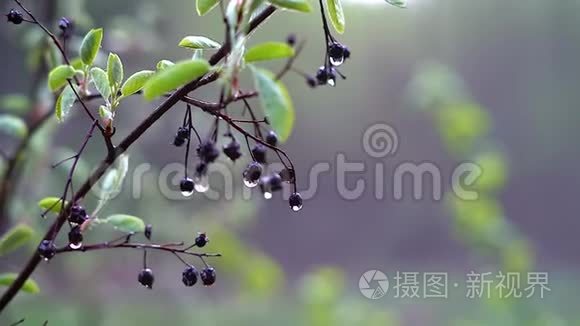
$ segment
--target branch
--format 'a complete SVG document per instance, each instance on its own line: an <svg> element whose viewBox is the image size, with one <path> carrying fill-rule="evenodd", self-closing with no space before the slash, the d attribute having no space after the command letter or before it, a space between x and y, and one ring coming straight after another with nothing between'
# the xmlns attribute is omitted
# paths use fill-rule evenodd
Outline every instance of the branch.
<svg viewBox="0 0 580 326"><path fill-rule="evenodd" d="M179 89L162 103L124 139L119 144L112 156L107 156L73 196L73 200L67 206L59 215L50 227L43 239L52 239L54 235L58 233L66 221L67 217L65 212L69 211L72 202L75 202L84 197L90 190L93 184L99 180L113 163L115 159L121 155L153 125L158 120L168 111L189 93L202 86L215 81L218 77L218 73L212 73L193 81ZM36 251L29 259L27 263L18 276L2 296L0 299L0 313L3 311L22 287L24 283L34 271L41 261L41 258ZM249 27L249 31L254 30L276 11L275 6L269 6L253 19ZM209 60L210 65L215 65L220 61L229 53L231 46L230 42L226 42Z"/></svg>

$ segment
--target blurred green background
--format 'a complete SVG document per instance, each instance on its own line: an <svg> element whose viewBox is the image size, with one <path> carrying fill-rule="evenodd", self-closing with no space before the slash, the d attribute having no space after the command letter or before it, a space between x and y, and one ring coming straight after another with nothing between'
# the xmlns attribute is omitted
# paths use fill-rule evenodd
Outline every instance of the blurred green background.
<svg viewBox="0 0 580 326"><path fill-rule="evenodd" d="M38 268L34 275L42 290L38 295L20 294L0 318L2 326L26 317L25 325L89 325L228 325L578 325L580 318L576 305L580 262L577 257L578 203L580 148L576 146L580 76L580 1L411 0L405 11L371 0L361 7L345 4L347 30L338 38L352 50L352 57L341 70L349 77L335 87L311 90L297 74L285 78L297 111L296 129L285 147L297 169L299 188L309 186L309 170L318 162L329 162L333 171L320 175L316 192L300 213L290 212L284 199L215 201L199 198L177 201L164 199L157 184L158 172L169 163L181 162L183 153L168 145L182 117L181 109L170 112L131 148L130 171L122 194L106 208L107 213L121 212L136 215L153 224L156 242L192 239L198 231L207 231L211 239L208 251L222 253L225 257L211 260L218 273L218 283L210 288L181 286L182 265L172 256L154 253L149 261L157 276L153 292L143 288L135 281L141 266L141 254L129 250L62 255ZM218 11L201 18L196 16L194 1L88 1L60 0L58 14L75 18L80 35L93 26L105 27L105 49L121 54L127 73L153 68L160 59L180 60L192 54L175 46L185 35L204 35L220 40L223 34ZM23 222L40 231L49 225L33 202L61 192L66 166L52 171L49 166L77 147L86 127L85 117L78 113L63 125L50 121L37 138L11 210L14 223ZM393 289L378 301L365 298L358 289L360 275L373 268L384 272L391 278L398 272L446 272L458 288L450 287L448 299L395 299ZM550 290L543 299L485 299L466 299L465 277L471 271L549 272ZM314 74L324 56L319 14L278 13L257 31L252 43L269 40L283 41L290 32L307 41L296 67ZM0 33L3 72L0 82L1 95L27 92L30 82L29 70L34 61L25 46L35 39L33 28L3 24ZM405 162L432 162L443 171L445 198L413 200L410 182L402 200L394 200L390 189L395 168ZM366 153L361 142L365 129L377 123L387 123L398 131L399 147L394 156L376 159ZM459 200L449 193L452 168L465 161L478 162L484 171L476 186L481 199L471 202ZM346 179L352 189L358 176L369 186L360 199L344 200L337 191L336 158L340 152L350 161L366 163L367 170ZM116 140L122 138L155 107L136 97L123 104L119 111ZM140 198L133 198L131 170L143 163L151 163ZM99 139L92 143L77 177L85 176L104 153ZM0 259L0 272L17 272L33 248ZM375 164L385 164L385 199L377 200L374 195ZM88 234L86 242L106 241L116 235L104 226ZM215 88L197 91L199 98L215 99ZM0 144L8 149L15 142L3 135ZM9 1L2 1L5 13L14 5ZM232 171L239 176L243 165L238 163ZM33 11L39 3L27 1ZM87 207L97 201L88 197Z"/></svg>

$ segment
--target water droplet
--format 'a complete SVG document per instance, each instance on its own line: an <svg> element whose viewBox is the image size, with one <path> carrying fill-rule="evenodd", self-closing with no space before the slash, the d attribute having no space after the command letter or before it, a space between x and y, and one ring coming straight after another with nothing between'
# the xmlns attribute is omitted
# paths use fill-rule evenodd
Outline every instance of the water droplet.
<svg viewBox="0 0 580 326"><path fill-rule="evenodd" d="M296 206L292 206L292 210L295 212L297 212L301 210L303 206L301 205L294 205Z"/></svg>
<svg viewBox="0 0 580 326"><path fill-rule="evenodd" d="M335 58L331 57L330 58L330 63L334 66L339 66L343 64L344 62L344 57Z"/></svg>
<svg viewBox="0 0 580 326"><path fill-rule="evenodd" d="M336 85L336 83L335 79L329 78L327 82L328 84L329 85L333 87L337 86Z"/></svg>
<svg viewBox="0 0 580 326"><path fill-rule="evenodd" d="M82 247L82 243L80 242L76 244L71 243L70 242L69 247L74 250L78 249Z"/></svg>
<svg viewBox="0 0 580 326"><path fill-rule="evenodd" d="M258 180L254 181L249 181L251 180L244 179L244 183L246 187L251 188L253 188L257 186L258 184Z"/></svg>
<svg viewBox="0 0 580 326"><path fill-rule="evenodd" d="M263 194L265 199L267 199L267 200L272 198L273 196L274 195L270 192L264 192L264 194Z"/></svg>
<svg viewBox="0 0 580 326"><path fill-rule="evenodd" d="M181 194L185 197L191 197L189 196L193 195L194 191L182 191Z"/></svg>
<svg viewBox="0 0 580 326"><path fill-rule="evenodd" d="M200 193L204 193L208 191L210 187L209 186L209 181L207 176L196 176L194 179L194 187L196 191Z"/></svg>
<svg viewBox="0 0 580 326"><path fill-rule="evenodd" d="M42 259L47 262L50 260L47 258Z"/></svg>

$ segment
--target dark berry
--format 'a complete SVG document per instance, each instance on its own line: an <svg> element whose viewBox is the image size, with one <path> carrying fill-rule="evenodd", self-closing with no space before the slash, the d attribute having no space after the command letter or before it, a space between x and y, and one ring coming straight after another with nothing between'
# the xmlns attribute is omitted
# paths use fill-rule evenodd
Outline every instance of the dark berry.
<svg viewBox="0 0 580 326"><path fill-rule="evenodd" d="M328 53L330 58L331 58L332 62L337 63L339 63L335 65L339 65L344 61L345 55L345 50L344 46L338 43L335 42L330 45Z"/></svg>
<svg viewBox="0 0 580 326"><path fill-rule="evenodd" d="M76 225L78 226L75 226L69 231L68 236L69 241L70 245L74 246L78 246L82 243L83 239L83 237L80 226Z"/></svg>
<svg viewBox="0 0 580 326"><path fill-rule="evenodd" d="M266 147L261 144L258 144L254 146L252 150L252 155L255 161L259 163L265 164L266 162Z"/></svg>
<svg viewBox="0 0 580 326"><path fill-rule="evenodd" d="M43 258L43 259L48 260L52 259L56 254L56 248L55 243L49 240L43 240L40 244L37 250L39 255Z"/></svg>
<svg viewBox="0 0 580 326"><path fill-rule="evenodd" d="M198 276L198 272L194 266L189 266L183 271L182 276L182 281L185 286L190 287L196 284L197 282Z"/></svg>
<svg viewBox="0 0 580 326"><path fill-rule="evenodd" d="M298 211L302 209L303 205L303 201L301 195L298 193L293 193L289 198L289 204L292 210L294 211Z"/></svg>
<svg viewBox="0 0 580 326"><path fill-rule="evenodd" d="M209 241L209 239L205 233L199 233L197 237L195 239L195 245L200 248L204 247Z"/></svg>
<svg viewBox="0 0 580 326"><path fill-rule="evenodd" d="M174 146L179 147L183 146L185 143L186 139L178 137L179 136L175 136L173 143Z"/></svg>
<svg viewBox="0 0 580 326"><path fill-rule="evenodd" d="M234 162L242 156L240 143L233 139L228 144L224 145L223 150L224 154Z"/></svg>
<svg viewBox="0 0 580 326"><path fill-rule="evenodd" d="M279 173L282 179L282 181L290 183L294 181L295 179L295 174L294 170L290 169L284 169Z"/></svg>
<svg viewBox="0 0 580 326"><path fill-rule="evenodd" d="M6 14L8 22L10 22L17 25L22 23L24 21L22 13L14 9L11 9L7 15Z"/></svg>
<svg viewBox="0 0 580 326"><path fill-rule="evenodd" d="M289 36L288 34L287 41L286 39L288 45L293 46L296 44L296 36L294 34L290 34Z"/></svg>
<svg viewBox="0 0 580 326"><path fill-rule="evenodd" d="M317 85L317 81L314 77L310 76L309 75L306 79L307 84L312 88L315 88Z"/></svg>
<svg viewBox="0 0 580 326"><path fill-rule="evenodd" d="M269 187L272 192L280 191L282 188L282 180L281 176L277 173L273 173L269 178L268 181Z"/></svg>
<svg viewBox="0 0 580 326"><path fill-rule="evenodd" d="M141 271L138 276L138 280L140 284L141 284L147 288L152 289L152 286L154 282L154 276L152 270L148 268L146 268Z"/></svg>
<svg viewBox="0 0 580 326"><path fill-rule="evenodd" d="M58 25L59 29L63 31L63 32L67 30L71 27L71 23L66 17L62 17L59 21Z"/></svg>
<svg viewBox="0 0 580 326"><path fill-rule="evenodd" d="M198 154L201 160L206 163L211 163L215 161L219 155L219 151L216 147L214 142L212 141L206 141L201 144L198 148Z"/></svg>
<svg viewBox="0 0 580 326"><path fill-rule="evenodd" d="M278 142L278 137L276 133L274 131L270 130L267 135L266 138L266 142L271 146L277 146Z"/></svg>
<svg viewBox="0 0 580 326"><path fill-rule="evenodd" d="M253 162L248 165L248 167L244 170L243 174L243 178L246 185L246 186L250 187L254 187L257 185L260 178L263 170L262 165L256 162Z"/></svg>
<svg viewBox="0 0 580 326"><path fill-rule="evenodd" d="M327 84L329 77L327 69L325 66L321 66L317 72L316 76L316 80L317 80L319 85L323 85Z"/></svg>
<svg viewBox="0 0 580 326"><path fill-rule="evenodd" d="M69 222L72 223L79 225L83 224L88 218L86 211L83 207L78 205L75 205L71 207L71 209L69 218Z"/></svg>
<svg viewBox="0 0 580 326"><path fill-rule="evenodd" d="M345 59L349 59L351 57L351 53L349 49L347 48L349 47L344 46L344 52L343 54Z"/></svg>
<svg viewBox="0 0 580 326"><path fill-rule="evenodd" d="M205 267L200 274L200 277L204 286L210 286L215 283L216 279L216 273L214 268L210 267Z"/></svg>
<svg viewBox="0 0 580 326"><path fill-rule="evenodd" d="M180 188L181 192L186 193L190 193L194 191L194 181L190 178L185 178L181 180L180 184Z"/></svg>
<svg viewBox="0 0 580 326"><path fill-rule="evenodd" d="M184 127L181 127L178 129L177 136L178 137L185 139L188 139L190 136L190 132L188 128Z"/></svg>
<svg viewBox="0 0 580 326"><path fill-rule="evenodd" d="M152 232L152 226L153 225L149 224L147 225L146 225L144 233L145 237L149 240L151 240Z"/></svg>

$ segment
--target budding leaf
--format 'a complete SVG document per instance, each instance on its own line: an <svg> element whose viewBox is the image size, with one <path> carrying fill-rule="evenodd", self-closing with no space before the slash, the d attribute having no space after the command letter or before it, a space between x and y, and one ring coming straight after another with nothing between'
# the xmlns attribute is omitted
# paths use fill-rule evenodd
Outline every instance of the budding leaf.
<svg viewBox="0 0 580 326"><path fill-rule="evenodd" d="M286 9L294 10L302 12L310 12L312 8L308 0L270 0L271 3L280 7Z"/></svg>
<svg viewBox="0 0 580 326"><path fill-rule="evenodd" d="M407 6L407 1L405 0L384 0L388 3L395 6L402 8L406 8Z"/></svg>
<svg viewBox="0 0 580 326"><path fill-rule="evenodd" d="M202 16L206 14L214 8L216 7L220 0L196 0L196 9L199 15Z"/></svg>
<svg viewBox="0 0 580 326"><path fill-rule="evenodd" d="M145 229L145 224L141 218L135 216L120 214L115 214L117 215L112 215L107 218L103 221L112 225L117 229L122 232L128 233L132 233L143 232Z"/></svg>
<svg viewBox="0 0 580 326"><path fill-rule="evenodd" d="M107 102L111 94L111 86L109 85L109 81L108 76L106 72L100 68L95 67L90 70L91 79L97 90Z"/></svg>
<svg viewBox="0 0 580 326"><path fill-rule="evenodd" d="M0 256L3 256L21 247L31 240L35 234L34 230L30 227L24 224L20 224L15 226L3 235L0 239Z"/></svg>
<svg viewBox="0 0 580 326"><path fill-rule="evenodd" d="M121 89L122 96L125 97L132 95L141 90L149 79L149 78L155 74L155 71L144 70L135 73L126 80Z"/></svg>
<svg viewBox="0 0 580 326"><path fill-rule="evenodd" d="M207 61L203 60L192 60L177 63L158 72L149 79L143 87L144 99L151 100L188 83L197 79L209 71L210 67Z"/></svg>
<svg viewBox="0 0 580 326"><path fill-rule="evenodd" d="M212 49L219 48L221 45L217 42L213 40L206 37L200 36L187 36L182 39L178 45L180 47L194 49Z"/></svg>
<svg viewBox="0 0 580 326"><path fill-rule="evenodd" d="M124 75L123 66L122 62L120 58L117 54L110 53L108 58L107 67L107 73L108 77L109 85L113 88L119 87L123 81Z"/></svg>
<svg viewBox="0 0 580 326"><path fill-rule="evenodd" d="M261 104L265 114L274 130L278 135L280 141L283 142L289 138L293 128L295 117L294 107L286 87L280 81L276 81L274 74L269 71L251 66L255 82Z"/></svg>
<svg viewBox="0 0 580 326"><path fill-rule="evenodd" d="M83 40L81 44L80 52L80 56L82 61L85 65L91 65L94 61L97 55L102 42L103 34L103 28L93 29L87 33Z"/></svg>
<svg viewBox="0 0 580 326"><path fill-rule="evenodd" d="M40 289L38 285L35 281L31 279L27 279L24 283L22 287L22 291L33 294L39 293ZM3 273L5 274L0 274L0 286L4 286L8 287L15 281L18 276L18 274L14 273Z"/></svg>
<svg viewBox="0 0 580 326"><path fill-rule="evenodd" d="M57 100L55 106L55 114L58 121L62 122L68 115L72 107L77 99L76 95L72 88L69 85L62 91Z"/></svg>
<svg viewBox="0 0 580 326"><path fill-rule="evenodd" d="M49 87L53 92L58 90L67 84L67 80L71 78L75 75L76 71L72 66L66 65L60 65L51 70L48 77L48 83Z"/></svg>
<svg viewBox="0 0 580 326"><path fill-rule="evenodd" d="M343 10L341 0L327 0L327 8L329 15L331 21L335 29L339 33L344 33L345 29L345 19Z"/></svg>
<svg viewBox="0 0 580 326"><path fill-rule="evenodd" d="M175 65L173 64L176 64L169 60L162 60L157 63L156 68L159 71L163 70L169 67Z"/></svg>
<svg viewBox="0 0 580 326"><path fill-rule="evenodd" d="M59 214L63 206L62 199L58 197L46 197L39 201L38 204L39 207L46 211L47 210L54 213ZM69 203L65 201L64 205L65 206Z"/></svg>
<svg viewBox="0 0 580 326"><path fill-rule="evenodd" d="M246 53L244 57L246 62L251 62L271 60L287 58L294 56L295 52L293 48L286 43L278 42L268 42L259 44L249 49Z"/></svg>
<svg viewBox="0 0 580 326"><path fill-rule="evenodd" d="M0 130L4 133L12 136L18 138L24 138L28 133L28 128L25 122L20 118L12 115L8 115L4 114L5 115L0 115Z"/></svg>

